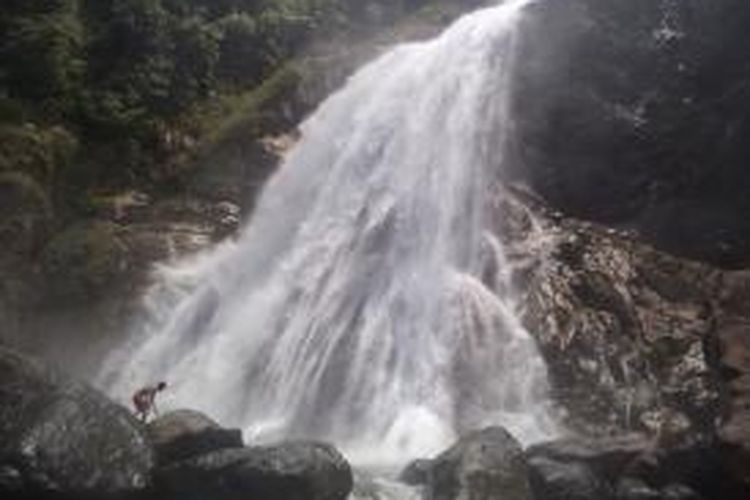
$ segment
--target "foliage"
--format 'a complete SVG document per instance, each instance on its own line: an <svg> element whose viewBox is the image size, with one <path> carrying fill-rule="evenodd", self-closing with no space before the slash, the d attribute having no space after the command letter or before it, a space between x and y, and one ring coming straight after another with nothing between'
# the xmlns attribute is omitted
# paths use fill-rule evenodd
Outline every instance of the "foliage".
<svg viewBox="0 0 750 500"><path fill-rule="evenodd" d="M64 186L67 192L83 191L104 182L112 184L151 183L160 176L154 170L176 152L173 137L181 133L174 129L198 108L220 96L248 94L291 58L316 30L339 27L367 16L360 2L347 0L6 0L0 7L0 125L33 123L42 130L55 125L67 131L87 154L70 172ZM415 1L383 0L379 3L407 7ZM17 138L22 149L30 138L21 134ZM28 166L16 166L13 170L23 170ZM5 163L21 157L12 155ZM3 139L16 140L6 134Z"/></svg>
<svg viewBox="0 0 750 500"><path fill-rule="evenodd" d="M25 259L63 296L91 297L120 271L123 250L117 228L78 222L100 212L95 193L110 193L133 188L147 192L180 189L187 166L241 136L290 124L268 123L268 109L292 94L300 76L294 58L315 33L325 33L371 22L369 10L358 0L3 0L0 4L0 235L7 243L0 251L0 265L10 254ZM379 0L365 3L388 5L389 9L407 8L408 0Z"/></svg>
<svg viewBox="0 0 750 500"><path fill-rule="evenodd" d="M48 190L52 189L59 168L65 167L76 153L78 145L74 136L63 127L57 126L46 128L40 128L29 124L25 126L0 125L0 173L20 172L34 179Z"/></svg>
<svg viewBox="0 0 750 500"><path fill-rule="evenodd" d="M45 247L41 256L41 267L47 281L48 293L56 299L69 301L93 299L116 278L127 270L126 250L120 238L122 230L114 224L101 222L80 222L57 234Z"/></svg>

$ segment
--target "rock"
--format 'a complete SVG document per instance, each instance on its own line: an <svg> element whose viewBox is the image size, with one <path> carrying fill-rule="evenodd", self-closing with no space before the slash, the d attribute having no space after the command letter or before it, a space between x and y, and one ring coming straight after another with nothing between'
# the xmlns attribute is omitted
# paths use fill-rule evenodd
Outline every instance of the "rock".
<svg viewBox="0 0 750 500"><path fill-rule="evenodd" d="M721 452L715 439L709 439L696 435L694 439L676 443L661 444L643 452L623 468L623 475L641 480L654 489L664 489L677 485L708 497L734 498L734 488L722 462Z"/></svg>
<svg viewBox="0 0 750 500"><path fill-rule="evenodd" d="M716 310L713 305L722 287L722 272L710 266L667 255L625 234L613 233L603 227L570 218L558 222L553 219L548 208L527 192L513 188L499 191L491 220L497 221L493 230L506 246L516 289L523 305L522 322L535 338L548 367L552 398L566 411L565 425L580 435L602 436L636 432L678 441L692 434L711 434L720 412L720 388L718 372L710 354Z"/></svg>
<svg viewBox="0 0 750 500"><path fill-rule="evenodd" d="M743 485L750 497L750 321L746 318L733 318L724 320L718 327L719 360L722 376L726 385L725 420L721 426L718 434L725 453L725 460L736 481Z"/></svg>
<svg viewBox="0 0 750 500"><path fill-rule="evenodd" d="M593 439L568 438L531 446L526 452L535 483L542 486L543 491L553 491L558 487L571 491L572 498L598 498L587 495L597 491L602 492L607 490L606 484L614 484L629 464L642 454L651 448L651 443L638 434L617 437Z"/></svg>
<svg viewBox="0 0 750 500"><path fill-rule="evenodd" d="M750 4L742 0L679 2L604 0L559 0L530 4L521 36L519 62L515 69L514 126L517 173L556 208L570 215L634 228L665 250L730 266L747 266L750 246L750 220L747 216L750 179L747 168L748 151L745 142L749 125L740 112L748 107L749 92L726 93L739 81L746 81L750 71L740 63L750 57L747 27L750 17Z"/></svg>
<svg viewBox="0 0 750 500"><path fill-rule="evenodd" d="M679 484L671 484L663 488L661 493L663 500L702 500L702 497L689 487Z"/></svg>
<svg viewBox="0 0 750 500"><path fill-rule="evenodd" d="M158 463L162 465L183 460L214 451L230 448L240 448L244 446L241 429L224 429L204 414L190 410L178 410L166 414L150 422L147 427L148 433L154 446Z"/></svg>
<svg viewBox="0 0 750 500"><path fill-rule="evenodd" d="M0 465L0 492L11 493L18 493L24 488L22 473L16 468L10 465Z"/></svg>
<svg viewBox="0 0 750 500"><path fill-rule="evenodd" d="M527 466L520 444L502 427L491 427L469 434L462 438L452 447L434 459L425 489L426 498L433 500L461 500L465 499L500 500L533 500L529 483Z"/></svg>
<svg viewBox="0 0 750 500"><path fill-rule="evenodd" d="M400 474L399 477L399 481L409 485L424 485L429 479L429 475L432 465L432 461L427 459L417 459L408 464Z"/></svg>
<svg viewBox="0 0 750 500"><path fill-rule="evenodd" d="M138 492L149 486L154 460L152 451L144 431L127 410L113 403L93 389L77 383L20 354L0 348L0 472L0 487L28 491L55 491L67 494L95 493L100 494Z"/></svg>
<svg viewBox="0 0 750 500"><path fill-rule="evenodd" d="M193 458L172 464L159 470L156 479L161 493L187 499L246 499L321 500L345 500L353 488L353 478L351 468L341 454L330 445L310 442L290 442L268 447L256 447L215 451Z"/></svg>
<svg viewBox="0 0 750 500"><path fill-rule="evenodd" d="M648 486L646 483L639 479L631 478L624 478L619 481L616 490L616 500L661 500L661 496L660 492Z"/></svg>
<svg viewBox="0 0 750 500"><path fill-rule="evenodd" d="M595 444L607 436L637 432L654 441L653 450L637 445L624 463L644 468L636 474L656 489L673 482L686 486L708 499L711 492L722 491L722 498L750 498L750 424L750 340L750 273L743 271L725 272L708 265L668 255L628 235L571 218L557 219L549 208L533 194L513 186L498 191L494 206L495 234L505 243L515 286L523 304L523 322L538 344L549 369L552 399L563 409L565 426L582 436L589 436ZM568 446L559 462L573 460ZM597 446L593 446L593 462L599 462ZM579 456L574 460L595 465Z"/></svg>
<svg viewBox="0 0 750 500"><path fill-rule="evenodd" d="M603 500L613 497L609 485L595 474L589 466L583 463L559 461L543 456L531 456L528 460L531 484L536 500Z"/></svg>
<svg viewBox="0 0 750 500"><path fill-rule="evenodd" d="M635 436L624 436L619 438L581 439L569 438L533 446L527 450L527 458L531 472L532 485L538 500L587 499L647 500L720 498L724 500L745 500L747 496L736 484L723 466L721 450L715 440L698 439L677 444L669 443L665 445Z"/></svg>

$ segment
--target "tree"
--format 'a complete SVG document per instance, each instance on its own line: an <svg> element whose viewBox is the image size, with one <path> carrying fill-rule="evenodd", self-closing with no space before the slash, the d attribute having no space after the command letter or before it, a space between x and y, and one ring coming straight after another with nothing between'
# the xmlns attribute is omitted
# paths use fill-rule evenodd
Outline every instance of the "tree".
<svg viewBox="0 0 750 500"><path fill-rule="evenodd" d="M42 101L55 112L67 111L71 106L85 70L85 63L83 58L84 40L84 30L78 14L77 2L73 0L54 2L55 9L48 8L35 11L28 7L19 15L8 18L3 25L4 31L3 43L0 47L0 66L5 69L2 83L10 96L32 101Z"/></svg>

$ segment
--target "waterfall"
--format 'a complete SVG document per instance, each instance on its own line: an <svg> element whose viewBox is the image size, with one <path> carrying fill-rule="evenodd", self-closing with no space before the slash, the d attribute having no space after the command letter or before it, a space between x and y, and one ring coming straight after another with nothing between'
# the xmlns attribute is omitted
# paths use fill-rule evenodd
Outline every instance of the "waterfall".
<svg viewBox="0 0 750 500"><path fill-rule="evenodd" d="M504 145L511 131L508 100L512 81L517 30L525 1L515 0L467 14L433 41L400 45L360 70L301 126L301 139L263 191L254 215L237 240L167 271L147 300L152 319L131 345L114 354L99 382L111 392L123 398L138 384L164 379L171 384L164 397L170 406L198 408L225 424L243 427L247 441L257 442L304 437L328 440L339 446L356 463L397 463L443 450L462 430L495 423L505 425L525 443L545 437L551 429L545 408L545 368L532 340L518 320L501 244L488 231L486 201L502 166ZM493 280L480 279L489 264L497 271Z"/></svg>

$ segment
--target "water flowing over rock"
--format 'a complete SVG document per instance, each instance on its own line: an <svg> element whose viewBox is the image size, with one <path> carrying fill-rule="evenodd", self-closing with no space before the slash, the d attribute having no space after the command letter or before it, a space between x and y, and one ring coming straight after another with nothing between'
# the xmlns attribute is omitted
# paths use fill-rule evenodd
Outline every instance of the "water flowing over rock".
<svg viewBox="0 0 750 500"><path fill-rule="evenodd" d="M467 426L502 423L524 441L538 439L553 429L546 412L544 364L517 318L513 296L501 271L493 284L480 280L487 258L487 200L503 162L503 152L510 125L506 101L512 81L516 36L527 1L516 0L468 14L433 41L398 46L357 73L342 90L331 97L302 125L302 138L263 193L254 216L236 244L224 246L186 272L193 284L185 296L176 281L161 284L168 293L150 296L157 316L130 348L115 354L100 382L122 397L140 380L169 379L174 401L202 409L231 425L242 426L251 440L268 440L281 437L310 437L340 443L355 461L402 460L439 451ZM494 264L502 267L502 257L494 256Z"/></svg>
<svg viewBox="0 0 750 500"><path fill-rule="evenodd" d="M554 398L569 413L564 420L569 428L586 435L605 435L636 431L655 436L666 442L685 439L697 434L711 434L720 415L721 388L715 358L715 321L722 313L717 301L722 284L722 273L710 266L664 254L626 234L570 218L562 219L521 190L498 196L502 201L497 210L504 215L503 224L514 227L497 232L506 235L505 244L524 307L523 321L538 341L548 365Z"/></svg>
<svg viewBox="0 0 750 500"><path fill-rule="evenodd" d="M538 342L549 368L553 398L564 410L560 420L579 435L592 437L597 444L587 452L588 445L569 447L563 457L531 451L532 478L543 478L542 499L565 489L575 498L602 498L600 478L608 476L606 489L624 495L658 494L668 498L690 498L688 488L706 498L748 498L750 434L747 430L747 375L750 371L746 336L750 276L746 271L724 272L712 266L664 254L629 234L570 218L552 211L527 191L510 186L510 191L498 195L495 210L506 217L496 217L515 285L524 306L523 320ZM621 447L617 454L630 453L635 472L616 465L611 472L591 474L591 464L605 464L609 437L638 432L647 439L630 451Z"/></svg>

